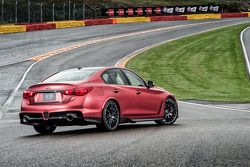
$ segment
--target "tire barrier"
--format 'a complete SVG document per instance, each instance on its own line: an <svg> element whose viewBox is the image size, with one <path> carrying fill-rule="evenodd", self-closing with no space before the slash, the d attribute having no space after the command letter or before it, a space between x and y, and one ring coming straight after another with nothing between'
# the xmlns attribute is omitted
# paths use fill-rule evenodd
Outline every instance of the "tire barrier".
<svg viewBox="0 0 250 167"><path fill-rule="evenodd" d="M193 20L208 19L221 19L221 14L194 14L190 15L185 15L187 16L187 20Z"/></svg>
<svg viewBox="0 0 250 167"><path fill-rule="evenodd" d="M223 13L222 15L221 13L221 18L231 18L244 17L248 17L248 13Z"/></svg>
<svg viewBox="0 0 250 167"><path fill-rule="evenodd" d="M0 34L14 33L21 32L26 32L26 26L24 25L3 25L5 26L0 26Z"/></svg>
<svg viewBox="0 0 250 167"><path fill-rule="evenodd" d="M160 21L172 21L183 20L187 20L187 16L154 16L150 17L151 22Z"/></svg>
<svg viewBox="0 0 250 167"><path fill-rule="evenodd" d="M38 23L36 24L27 24L26 27L27 31L34 31L43 30L56 29L56 24L54 23Z"/></svg>
<svg viewBox="0 0 250 167"><path fill-rule="evenodd" d="M116 18L118 24L121 23L126 23L141 22L150 22L150 17L126 17L122 18Z"/></svg>
<svg viewBox="0 0 250 167"><path fill-rule="evenodd" d="M94 19L92 20L84 20L85 24L85 26L102 25L109 24L113 24L113 20L111 19Z"/></svg>
<svg viewBox="0 0 250 167"><path fill-rule="evenodd" d="M81 27L85 26L85 22L83 21L59 21L55 22L48 22L49 24L52 23L56 24L56 29L69 28L77 27Z"/></svg>

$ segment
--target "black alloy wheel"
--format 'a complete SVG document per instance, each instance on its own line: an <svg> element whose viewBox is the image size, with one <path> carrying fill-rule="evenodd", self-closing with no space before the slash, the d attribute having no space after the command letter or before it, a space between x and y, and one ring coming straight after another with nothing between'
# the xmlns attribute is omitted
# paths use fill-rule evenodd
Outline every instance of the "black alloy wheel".
<svg viewBox="0 0 250 167"><path fill-rule="evenodd" d="M119 108L116 102L112 100L109 100L105 105L104 109L103 110L102 119L102 123L96 125L98 129L99 129L107 131L112 131L116 130L119 124L120 116L119 112Z"/></svg>
<svg viewBox="0 0 250 167"><path fill-rule="evenodd" d="M165 102L164 109L164 118L163 120L159 120L155 121L157 124L162 125L172 125L177 120L178 116L178 108L177 104L175 100L171 98L167 98Z"/></svg>

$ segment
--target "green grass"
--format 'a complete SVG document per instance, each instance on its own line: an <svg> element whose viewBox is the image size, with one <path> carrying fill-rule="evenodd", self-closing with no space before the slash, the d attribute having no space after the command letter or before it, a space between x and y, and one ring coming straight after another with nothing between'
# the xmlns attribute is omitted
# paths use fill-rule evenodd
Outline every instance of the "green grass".
<svg viewBox="0 0 250 167"><path fill-rule="evenodd" d="M155 81L156 85L164 88L175 94L178 99L183 100L187 100L189 99L196 100L238 102L250 102L250 80L248 76L240 42L240 32L250 24L243 24L241 25L233 26L180 39L154 48L140 54L128 62L127 67L139 73L146 79Z"/></svg>

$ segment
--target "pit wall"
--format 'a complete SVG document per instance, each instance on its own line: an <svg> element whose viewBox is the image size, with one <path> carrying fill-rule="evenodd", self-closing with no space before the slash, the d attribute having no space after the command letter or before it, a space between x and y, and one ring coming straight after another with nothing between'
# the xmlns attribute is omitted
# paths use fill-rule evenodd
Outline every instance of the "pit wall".
<svg viewBox="0 0 250 167"><path fill-rule="evenodd" d="M241 13L234 13L212 14L195 14L189 15L167 16L162 16L140 17L130 17L114 18L94 19L75 21L77 20L63 21L50 22L42 23L38 23L18 25L11 24L5 25L0 25L0 34L15 33L20 32L37 31L44 30L57 29L72 28L77 27L92 26L97 25L116 24L131 23L146 22L167 21L187 20L191 20L212 19L231 18L246 17L250 17L250 12L245 12Z"/></svg>

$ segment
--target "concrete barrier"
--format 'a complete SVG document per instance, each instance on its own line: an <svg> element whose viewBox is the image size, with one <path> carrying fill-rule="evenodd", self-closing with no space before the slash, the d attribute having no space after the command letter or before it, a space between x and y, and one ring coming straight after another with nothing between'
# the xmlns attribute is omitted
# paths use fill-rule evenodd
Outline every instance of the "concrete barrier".
<svg viewBox="0 0 250 167"><path fill-rule="evenodd" d="M193 20L208 19L221 19L221 14L194 14L190 15L185 15L187 16L187 20Z"/></svg>
<svg viewBox="0 0 250 167"><path fill-rule="evenodd" d="M115 18L110 19L112 20L112 24L117 24L117 19Z"/></svg>
<svg viewBox="0 0 250 167"><path fill-rule="evenodd" d="M231 18L244 17L248 17L248 13L223 13L222 15L221 13L221 18Z"/></svg>
<svg viewBox="0 0 250 167"><path fill-rule="evenodd" d="M14 33L21 32L26 32L26 26L24 25L2 25L4 26L0 26L0 34Z"/></svg>
<svg viewBox="0 0 250 167"><path fill-rule="evenodd" d="M187 16L154 16L150 17L151 22L160 21L172 21L183 20L187 20Z"/></svg>
<svg viewBox="0 0 250 167"><path fill-rule="evenodd" d="M118 24L121 23L126 23L141 22L150 22L150 17L125 17L123 18L114 18L116 19Z"/></svg>
<svg viewBox="0 0 250 167"><path fill-rule="evenodd" d="M56 24L54 23L38 23L36 24L27 24L26 27L27 31L34 31L43 30L56 29Z"/></svg>
<svg viewBox="0 0 250 167"><path fill-rule="evenodd" d="M99 25L112 24L113 24L113 20L108 18L109 19L98 19L84 20L85 24L85 26Z"/></svg>
<svg viewBox="0 0 250 167"><path fill-rule="evenodd" d="M55 23L56 25L56 29L68 28L81 27L85 26L85 22L83 21L75 21L71 20L73 21L64 21L50 22L47 23Z"/></svg>
<svg viewBox="0 0 250 167"><path fill-rule="evenodd" d="M250 12L243 12L241 13L245 13L249 16L247 17L250 17Z"/></svg>

